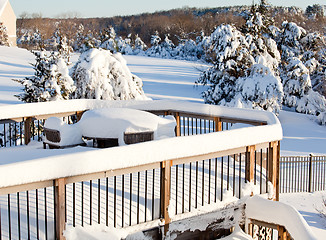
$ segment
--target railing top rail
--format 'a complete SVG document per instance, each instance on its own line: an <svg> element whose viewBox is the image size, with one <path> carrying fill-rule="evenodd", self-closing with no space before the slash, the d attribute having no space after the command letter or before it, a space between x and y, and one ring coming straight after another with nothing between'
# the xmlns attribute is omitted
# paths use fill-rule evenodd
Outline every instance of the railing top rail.
<svg viewBox="0 0 326 240"><path fill-rule="evenodd" d="M29 117L46 118L55 115L66 114L100 108L113 107L122 107L135 108L140 110L157 111L171 111L184 112L189 114L209 116L210 117L221 117L230 120L235 119L233 120L252 122L256 123L260 122L264 124L279 124L278 120L273 113L262 111L247 109L231 108L220 106L186 102L182 101L168 101L164 100L148 101L111 101L87 99L77 99L75 100L70 100L50 102L34 103L0 106L0 120L15 119L20 119Z"/></svg>
<svg viewBox="0 0 326 240"><path fill-rule="evenodd" d="M201 156L213 153L237 149L243 147L282 140L282 129L280 124L276 117L271 113L239 109L232 109L200 104L195 104L184 102L151 101L139 103L103 101L95 101L86 101L86 103L93 106L88 106L89 109L94 108L113 106L127 107L134 107L145 110L154 110L167 108L179 111L187 111L219 115L238 116L252 118L256 114L258 120L264 120L268 123L266 125L236 129L228 131L216 132L207 134L165 139L137 144L105 149L97 149L78 147L69 149L55 150L46 150L34 148L32 146L22 147L17 147L14 152L12 149L0 149L1 159L4 159L0 166L0 188L5 187L29 183L56 179L64 177L68 177L134 167L144 164L148 164L180 159L183 158ZM57 110L51 110L53 113L58 110L56 104L46 104L44 106L52 106ZM68 103L72 104L76 103L80 104L79 101L66 102L65 100L64 105ZM35 114L39 111L42 115L45 111L36 110L30 114ZM81 111L83 108L76 107L75 110ZM4 116L0 108L0 115ZM63 109L62 112L68 109ZM14 178L11 176L18 176Z"/></svg>

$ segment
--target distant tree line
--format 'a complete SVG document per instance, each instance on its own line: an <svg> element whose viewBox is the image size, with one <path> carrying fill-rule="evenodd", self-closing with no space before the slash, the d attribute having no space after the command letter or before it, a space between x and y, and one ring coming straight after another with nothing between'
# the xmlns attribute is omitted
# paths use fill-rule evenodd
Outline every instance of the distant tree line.
<svg viewBox="0 0 326 240"><path fill-rule="evenodd" d="M23 13L17 21L17 26L18 46L30 49L37 49L44 48L51 49L54 34L59 27L74 48L78 48L78 45L82 45L85 38L91 38L99 39L103 31L112 26L118 36L124 38L129 35L134 37L138 36L147 46L151 46L152 35L158 32L159 38L164 39L168 34L170 39L174 44L178 44L181 39L189 39L196 40L197 37L203 34L208 35L218 26L222 24L232 24L236 27L240 27L245 23L244 18L250 13L250 6L237 6L233 7L226 7L205 9L189 8L174 9L169 11L165 11L129 16L119 16L108 18L78 18L78 14L66 14L57 19L49 18L43 18L41 14L31 14ZM323 7L319 5L308 6L304 12L301 8L293 7L272 7L268 10L270 15L275 19L275 26L280 27L284 20L292 22L312 32L321 30L324 35L326 32L326 19L324 16Z"/></svg>

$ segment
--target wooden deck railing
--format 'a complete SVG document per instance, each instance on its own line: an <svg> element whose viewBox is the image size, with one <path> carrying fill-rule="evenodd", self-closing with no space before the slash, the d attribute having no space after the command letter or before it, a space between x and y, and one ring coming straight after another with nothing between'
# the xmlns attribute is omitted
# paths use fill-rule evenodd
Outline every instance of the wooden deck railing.
<svg viewBox="0 0 326 240"><path fill-rule="evenodd" d="M243 195L244 184L251 182L255 184L257 193L265 193L269 191L269 181L273 185L276 201L279 197L278 185L279 165L279 139L268 142L260 142L254 145L242 146L227 149L198 155L181 157L123 168L46 180L41 182L35 182L4 187L0 187L0 239L33 239L64 239L63 232L66 223L75 226L89 224L100 223L117 227L124 227L147 222L146 228L162 225L162 233L167 234L169 229L169 224L177 219L182 219L183 214L195 211L203 206L223 201L227 192L240 199ZM177 121L176 136L184 136L209 133L219 131L230 130L232 123L244 123L254 125L266 125L268 121L244 118L234 118L218 114L196 113L171 109L138 107L160 115L174 115ZM17 130L11 145L18 145L34 137L40 138L43 120L50 116L65 116L78 115L85 110L80 108L74 111L45 114L41 114L34 116L15 116L15 123L10 119L0 119L5 125L5 129L19 127L21 131ZM4 145L10 145L6 140Z"/></svg>

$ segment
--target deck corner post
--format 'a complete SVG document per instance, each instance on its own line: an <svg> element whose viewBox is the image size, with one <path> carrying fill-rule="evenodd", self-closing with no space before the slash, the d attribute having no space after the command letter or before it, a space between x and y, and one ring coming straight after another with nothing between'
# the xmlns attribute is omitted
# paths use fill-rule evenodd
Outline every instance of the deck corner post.
<svg viewBox="0 0 326 240"><path fill-rule="evenodd" d="M32 117L26 117L28 118L24 119L24 141L25 145L28 145L30 143L32 135L31 131Z"/></svg>
<svg viewBox="0 0 326 240"><path fill-rule="evenodd" d="M170 196L171 192L170 191L171 171L172 162L170 161L163 161L165 162L161 162L161 205L160 203L161 211L161 219L164 220L164 235L166 235L169 229L169 225L170 221L169 213L168 211L170 203Z"/></svg>
<svg viewBox="0 0 326 240"><path fill-rule="evenodd" d="M65 188L66 180L65 178L55 179L55 213L56 211L55 218L55 225L56 235L58 240L65 240L63 233L65 229Z"/></svg>

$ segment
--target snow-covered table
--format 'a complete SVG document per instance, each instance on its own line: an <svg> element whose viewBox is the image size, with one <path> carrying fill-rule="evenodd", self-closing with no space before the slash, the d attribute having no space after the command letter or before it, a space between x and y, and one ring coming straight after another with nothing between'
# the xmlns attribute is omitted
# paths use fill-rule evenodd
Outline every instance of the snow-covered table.
<svg viewBox="0 0 326 240"><path fill-rule="evenodd" d="M78 124L84 138L92 139L97 147L105 147L122 145L159 139L166 137L173 137L176 124L176 122L173 116L160 117L148 112L133 109L123 108L105 108L101 109L91 110L84 113L81 119L77 124Z"/></svg>

